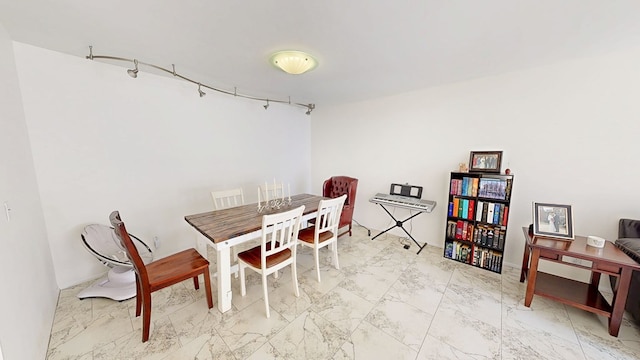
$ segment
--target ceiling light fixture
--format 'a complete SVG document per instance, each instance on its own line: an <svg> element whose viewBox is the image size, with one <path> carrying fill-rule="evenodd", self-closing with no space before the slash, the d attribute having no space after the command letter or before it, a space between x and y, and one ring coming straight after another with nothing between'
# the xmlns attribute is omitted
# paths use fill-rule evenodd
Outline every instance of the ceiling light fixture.
<svg viewBox="0 0 640 360"><path fill-rule="evenodd" d="M137 75L139 71L138 66L138 60L136 59L133 60L135 67L134 69L128 69L127 72L132 78L137 78Z"/></svg>
<svg viewBox="0 0 640 360"><path fill-rule="evenodd" d="M290 74L297 75L302 74L313 69L317 66L317 61L310 55L300 51L282 51L274 53L271 57L271 62L273 65Z"/></svg>
<svg viewBox="0 0 640 360"><path fill-rule="evenodd" d="M200 98L207 94L201 88L205 88L224 94L247 99L265 102L264 108L267 109L272 102L297 106L307 109L306 114L310 115L311 111L315 108L315 104L306 104L291 101L290 95L287 100L268 99L244 94L238 93L235 86L233 92L226 90L206 85L177 73L175 68L175 64L172 64L172 69L170 70L160 66L139 61L136 59L131 59L106 55L93 55L92 46L89 46L89 55L85 57L91 60L98 59L102 59L129 62L133 62L136 68L132 69L128 69L127 72L131 77L136 78L139 71L139 65L143 65L170 74L175 77L194 84L198 85L198 91Z"/></svg>

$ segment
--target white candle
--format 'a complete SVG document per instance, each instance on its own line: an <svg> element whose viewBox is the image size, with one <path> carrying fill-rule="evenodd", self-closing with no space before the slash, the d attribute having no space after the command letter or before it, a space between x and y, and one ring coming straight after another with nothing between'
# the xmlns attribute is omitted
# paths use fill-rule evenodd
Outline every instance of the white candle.
<svg viewBox="0 0 640 360"><path fill-rule="evenodd" d="M281 199L283 202L285 197L284 194L285 196L284 191L284 185L285 184L281 183L281 188L282 190L281 195Z"/></svg>
<svg viewBox="0 0 640 360"><path fill-rule="evenodd" d="M273 193L274 200L277 199L277 193L276 180L274 177L273 187L274 195Z"/></svg>
<svg viewBox="0 0 640 360"><path fill-rule="evenodd" d="M260 206L261 200L261 193L259 185L258 187L258 207Z"/></svg>
<svg viewBox="0 0 640 360"><path fill-rule="evenodd" d="M288 200L291 201L291 194L290 189L290 185L288 182L288 193L289 197L288 195Z"/></svg>
<svg viewBox="0 0 640 360"><path fill-rule="evenodd" d="M265 183L265 192L266 200L265 200L268 204L269 198L268 194L269 195L267 184L266 180Z"/></svg>

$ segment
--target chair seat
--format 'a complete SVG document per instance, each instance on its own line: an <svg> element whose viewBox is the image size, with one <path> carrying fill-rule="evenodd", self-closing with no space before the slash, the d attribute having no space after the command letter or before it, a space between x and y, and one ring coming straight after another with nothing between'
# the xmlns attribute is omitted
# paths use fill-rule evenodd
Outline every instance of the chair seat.
<svg viewBox="0 0 640 360"><path fill-rule="evenodd" d="M194 277L194 274L202 273L203 269L209 266L209 262L204 258L194 249L188 249L160 259L146 265L149 278L149 285L152 291L160 289L172 284Z"/></svg>
<svg viewBox="0 0 640 360"><path fill-rule="evenodd" d="M255 268L261 268L261 244L248 250L242 252L238 254L238 258ZM266 267L269 268L285 261L290 258L292 254L290 249L285 249L280 252L267 257L265 262L267 262ZM271 243L266 243L267 250L271 250Z"/></svg>
<svg viewBox="0 0 640 360"><path fill-rule="evenodd" d="M298 240L311 244L315 243L314 242L314 234L315 228L316 227L312 226L299 231ZM334 236L332 231L327 231L320 234L319 235L319 243L321 243L332 238Z"/></svg>

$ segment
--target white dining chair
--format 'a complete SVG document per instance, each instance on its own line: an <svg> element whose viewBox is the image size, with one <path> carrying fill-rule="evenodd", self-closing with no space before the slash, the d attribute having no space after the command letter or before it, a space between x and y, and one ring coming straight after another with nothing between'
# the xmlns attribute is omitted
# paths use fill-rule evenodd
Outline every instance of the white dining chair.
<svg viewBox="0 0 640 360"><path fill-rule="evenodd" d="M233 189L217 191L212 191L211 194L215 210L217 210L244 205L244 197L242 188L237 188Z"/></svg>
<svg viewBox="0 0 640 360"><path fill-rule="evenodd" d="M333 252L333 260L335 268L339 269L338 253L337 244L339 223L343 206L347 196L346 194L333 199L323 200L319 202L318 212L313 226L300 230L298 237L301 245L309 247L313 249L318 282L321 282L319 262L319 250L324 247L329 246Z"/></svg>
<svg viewBox="0 0 640 360"><path fill-rule="evenodd" d="M291 266L292 282L295 296L299 297L296 267L296 249L301 220L305 206L303 205L292 210L263 216L262 221L262 240L260 245L248 250L238 253L238 260L241 282L241 295L246 296L245 268L249 268L261 275L263 288L266 317L270 317L267 276L287 266Z"/></svg>
<svg viewBox="0 0 640 360"><path fill-rule="evenodd" d="M237 188L233 189L215 191L211 191L211 195L214 207L214 210L218 210L244 205L244 197L242 188ZM237 263L237 250L235 246L231 248L233 260ZM235 277L238 278L238 271L235 272Z"/></svg>
<svg viewBox="0 0 640 360"><path fill-rule="evenodd" d="M285 196L284 185L281 183L267 183L264 185L259 186L261 194L261 200L264 201L267 199L271 200L284 198Z"/></svg>

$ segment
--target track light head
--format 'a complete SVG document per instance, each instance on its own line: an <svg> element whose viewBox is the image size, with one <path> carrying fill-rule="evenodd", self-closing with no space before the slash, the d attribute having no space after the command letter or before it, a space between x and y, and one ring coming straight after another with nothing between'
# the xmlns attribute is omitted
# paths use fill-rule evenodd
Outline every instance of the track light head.
<svg viewBox="0 0 640 360"><path fill-rule="evenodd" d="M269 101L267 98L267 103L263 106L266 111L269 107Z"/></svg>
<svg viewBox="0 0 640 360"><path fill-rule="evenodd" d="M202 84L198 83L198 91L199 95L201 98L205 96L206 94L205 92L201 90L201 85Z"/></svg>
<svg viewBox="0 0 640 360"><path fill-rule="evenodd" d="M315 108L315 104L309 104L308 103L307 108L308 109L305 114L308 115L312 114L311 113Z"/></svg>
<svg viewBox="0 0 640 360"><path fill-rule="evenodd" d="M134 63L135 67L134 69L128 69L127 72L132 78L137 78L138 71L138 60L136 59L134 59Z"/></svg>

